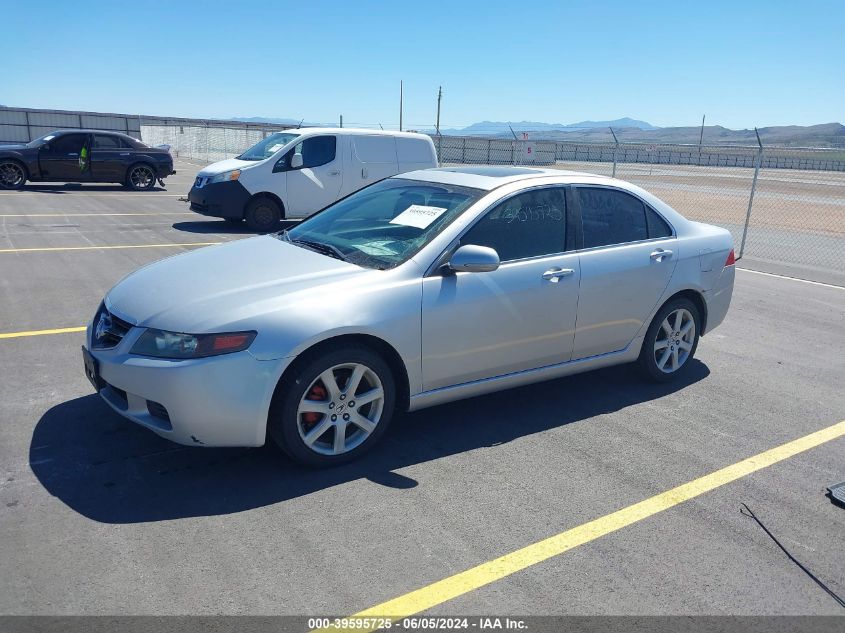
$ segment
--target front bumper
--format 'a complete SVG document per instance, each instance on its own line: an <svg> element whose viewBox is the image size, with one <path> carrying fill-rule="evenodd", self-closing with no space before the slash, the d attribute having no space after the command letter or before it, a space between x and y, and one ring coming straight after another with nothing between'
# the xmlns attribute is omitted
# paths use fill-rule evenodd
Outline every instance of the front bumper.
<svg viewBox="0 0 845 633"><path fill-rule="evenodd" d="M244 186L238 181L227 181L218 183L207 184L202 187L192 186L188 196L191 210L200 214L215 217L239 219L244 218L244 209L251 196Z"/></svg>
<svg viewBox="0 0 845 633"><path fill-rule="evenodd" d="M190 360L166 360L132 355L128 353L145 328L133 327L115 348L103 350L91 348L91 329L89 325L86 345L97 362L101 382L100 396L119 414L171 441L187 445L222 446L259 446L265 443L268 411L275 387L289 359L266 361L257 360L248 351Z"/></svg>

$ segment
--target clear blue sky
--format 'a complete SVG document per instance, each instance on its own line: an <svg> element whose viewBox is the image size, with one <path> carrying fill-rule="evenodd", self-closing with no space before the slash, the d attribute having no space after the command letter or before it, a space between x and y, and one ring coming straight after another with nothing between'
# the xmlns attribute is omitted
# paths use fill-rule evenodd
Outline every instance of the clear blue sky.
<svg viewBox="0 0 845 633"><path fill-rule="evenodd" d="M457 127L484 120L561 122L635 117L662 126L699 124L704 112L708 122L735 128L789 124L811 124L845 120L845 4L842 0L661 2L499 2L461 2L278 1L78 2L44 0L2 3L0 103L6 105L196 117L273 116L332 123L342 113L346 123L397 125L399 79L405 80L405 127L433 126L438 85L443 85L442 127Z"/></svg>

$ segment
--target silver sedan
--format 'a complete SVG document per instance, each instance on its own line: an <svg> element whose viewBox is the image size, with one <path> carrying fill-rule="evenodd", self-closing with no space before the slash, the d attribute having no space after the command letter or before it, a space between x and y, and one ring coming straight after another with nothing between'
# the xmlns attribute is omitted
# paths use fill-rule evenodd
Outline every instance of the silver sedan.
<svg viewBox="0 0 845 633"><path fill-rule="evenodd" d="M104 400L118 413L177 443L208 446L259 446L272 437L294 460L311 465L330 465L354 459L373 446L386 431L396 409L411 410L615 364L637 362L646 378L669 382L688 369L700 337L722 323L728 309L734 284L734 255L730 233L724 229L687 220L655 196L627 182L581 173L514 167L463 167L423 170L389 178L345 198L286 231L197 250L149 265L126 277L108 292L88 329L83 355L86 373Z"/></svg>

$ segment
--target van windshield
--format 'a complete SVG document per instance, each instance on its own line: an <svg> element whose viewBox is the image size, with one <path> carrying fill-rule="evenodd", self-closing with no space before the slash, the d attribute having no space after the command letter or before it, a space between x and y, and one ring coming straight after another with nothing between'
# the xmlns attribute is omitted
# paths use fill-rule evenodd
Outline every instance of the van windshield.
<svg viewBox="0 0 845 633"><path fill-rule="evenodd" d="M279 239L368 268L386 269L395 267L413 256L470 206L486 193L482 190L439 183L392 178L388 178L357 192L303 221L295 227L278 235Z"/></svg>
<svg viewBox="0 0 845 633"><path fill-rule="evenodd" d="M271 156L288 143L299 136L300 134L284 132L279 132L271 135L251 147L235 158L250 161L258 161L263 160Z"/></svg>

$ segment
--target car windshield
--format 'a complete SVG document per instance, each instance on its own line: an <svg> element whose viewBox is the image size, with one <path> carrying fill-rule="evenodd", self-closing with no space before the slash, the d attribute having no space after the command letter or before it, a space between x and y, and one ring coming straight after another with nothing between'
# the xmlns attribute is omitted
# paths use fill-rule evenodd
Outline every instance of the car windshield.
<svg viewBox="0 0 845 633"><path fill-rule="evenodd" d="M251 147L236 158L251 161L258 161L263 160L271 156L288 143L299 136L300 134L284 132L279 132L271 135Z"/></svg>
<svg viewBox="0 0 845 633"><path fill-rule="evenodd" d="M471 205L486 193L481 190L444 184L395 178L389 178L365 188L330 206L278 236L295 244L368 268L387 269L399 265L414 255Z"/></svg>

